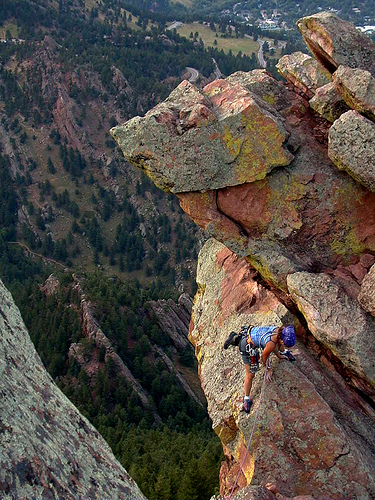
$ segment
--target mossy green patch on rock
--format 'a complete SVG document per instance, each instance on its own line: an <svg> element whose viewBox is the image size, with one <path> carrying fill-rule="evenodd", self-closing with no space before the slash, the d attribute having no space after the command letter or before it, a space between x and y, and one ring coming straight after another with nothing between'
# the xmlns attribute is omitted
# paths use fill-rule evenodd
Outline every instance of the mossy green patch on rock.
<svg viewBox="0 0 375 500"><path fill-rule="evenodd" d="M220 439L225 446L235 439L238 432L238 428L235 420L233 416L230 416L229 419L214 427L214 431Z"/></svg>
<svg viewBox="0 0 375 500"><path fill-rule="evenodd" d="M272 94L264 94L266 95L262 95L262 99L266 101L268 104L273 105L275 104L276 100L275 96Z"/></svg>
<svg viewBox="0 0 375 500"><path fill-rule="evenodd" d="M167 192L180 193L212 190L241 184L263 178L274 168L289 164L293 158L286 146L289 134L285 128L281 116L264 101L256 97L244 86L224 80L217 80L201 91L187 82L180 84L163 103L161 103L143 117L136 117L110 131L122 150L126 160L146 172L156 185Z"/></svg>
<svg viewBox="0 0 375 500"><path fill-rule="evenodd" d="M352 259L352 255L361 255L364 251L366 247L362 241L360 241L356 234L354 229L351 229L344 235L342 239L335 238L331 244L331 249L335 254L340 256L344 256L348 255L348 264Z"/></svg>

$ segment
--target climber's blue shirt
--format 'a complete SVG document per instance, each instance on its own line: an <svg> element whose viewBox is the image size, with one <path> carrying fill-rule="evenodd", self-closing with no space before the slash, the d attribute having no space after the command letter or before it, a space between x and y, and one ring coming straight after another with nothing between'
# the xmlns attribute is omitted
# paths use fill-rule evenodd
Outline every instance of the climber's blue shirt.
<svg viewBox="0 0 375 500"><path fill-rule="evenodd" d="M250 332L250 335L252 340L256 347L260 347L264 349L266 345L270 340L272 335L278 327L279 326L263 326L261 327L253 327Z"/></svg>

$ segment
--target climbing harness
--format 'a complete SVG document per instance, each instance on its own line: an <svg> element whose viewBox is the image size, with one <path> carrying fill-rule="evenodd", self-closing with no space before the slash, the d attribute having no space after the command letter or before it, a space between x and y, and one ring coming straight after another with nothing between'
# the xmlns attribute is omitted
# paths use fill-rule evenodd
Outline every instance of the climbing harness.
<svg viewBox="0 0 375 500"><path fill-rule="evenodd" d="M269 360L267 360L263 380L260 396L258 408L257 408L252 429L247 447L238 473L236 479L229 496L227 500L232 500L233 496L233 493L236 486L244 465L245 460L250 450L251 444L252 439L257 421L260 407L262 402L265 384L267 371L269 368Z"/></svg>
<svg viewBox="0 0 375 500"><path fill-rule="evenodd" d="M258 370L259 366L259 358L260 356L259 349L255 347L254 349L251 345L252 344L247 344L245 349L247 354L250 358L250 371L255 374Z"/></svg>

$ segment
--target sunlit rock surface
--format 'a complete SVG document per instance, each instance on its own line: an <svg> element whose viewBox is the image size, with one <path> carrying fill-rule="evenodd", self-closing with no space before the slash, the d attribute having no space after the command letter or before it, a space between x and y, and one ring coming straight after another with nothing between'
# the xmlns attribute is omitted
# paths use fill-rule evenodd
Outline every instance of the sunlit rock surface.
<svg viewBox="0 0 375 500"><path fill-rule="evenodd" d="M10 294L0 280L0 378L1 382L0 397L1 404L0 417L0 484L1 498L5 500L18 499L55 498L71 500L81 498L146 500L135 483L115 458L107 444L92 425L79 412L58 388L43 366L30 339L18 309L15 305Z"/></svg>
<svg viewBox="0 0 375 500"><path fill-rule="evenodd" d="M193 191L201 191L250 182L264 178L273 168L289 164L293 157L286 144L290 135L281 116L263 100L259 100L244 87L225 80L218 80L204 87L202 92L186 81L182 82L171 94L168 99L147 113L144 118L136 117L125 124L111 130L112 135L118 142L128 161L142 167L160 188L175 193ZM257 133L257 140L253 139L255 129Z"/></svg>
<svg viewBox="0 0 375 500"><path fill-rule="evenodd" d="M374 474L375 460L373 440L375 429L373 409L367 407L365 412L359 407L357 394L348 388L321 351L321 364L317 361L299 341L293 352L298 360L294 363L272 358L273 381L265 386L262 402L260 396L264 372L262 368L255 377L252 394L254 402L250 415L240 411L243 391L244 367L237 347L222 348L223 344L230 331L239 329L241 325L294 324L301 338L305 335L303 327L281 302L274 293L258 282L258 272L216 240L210 239L200 251L197 274L198 289L193 309L190 338L195 346L202 386L208 401L208 409L215 431L221 439L226 459L221 468L221 494L228 494L234 486L240 464L244 463L235 490L250 483L255 486L276 483L282 495L289 497L300 495L310 495L317 499L372 498L375 492ZM261 405L252 445L249 454L245 454L258 405Z"/></svg>
<svg viewBox="0 0 375 500"><path fill-rule="evenodd" d="M317 60L310 56L301 52L297 52L290 55L283 56L278 62L277 67L281 75L289 82L309 98L313 97L317 89L331 82L332 78L331 75Z"/></svg>

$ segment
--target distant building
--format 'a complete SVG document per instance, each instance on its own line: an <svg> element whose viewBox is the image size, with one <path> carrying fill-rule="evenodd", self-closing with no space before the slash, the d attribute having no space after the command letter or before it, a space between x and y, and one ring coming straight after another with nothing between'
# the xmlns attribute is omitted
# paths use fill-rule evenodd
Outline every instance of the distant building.
<svg viewBox="0 0 375 500"><path fill-rule="evenodd" d="M261 30L272 30L279 29L278 21L277 20L267 19L265 20L260 20L258 25Z"/></svg>
<svg viewBox="0 0 375 500"><path fill-rule="evenodd" d="M364 26L357 26L356 28L362 32L367 33L365 34L370 34L375 33L375 26L371 25L368 25Z"/></svg>

